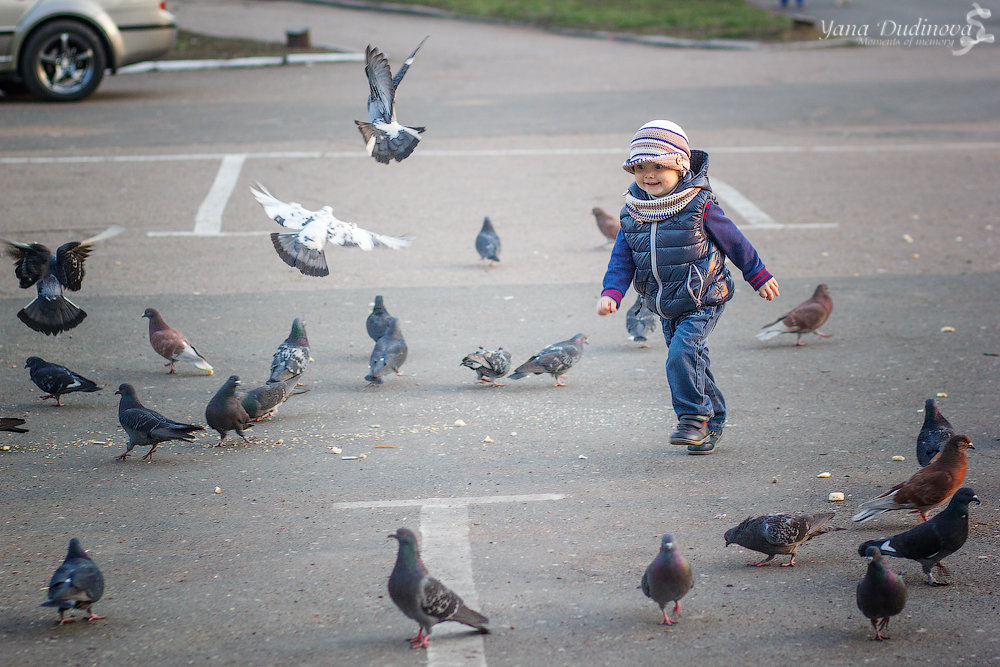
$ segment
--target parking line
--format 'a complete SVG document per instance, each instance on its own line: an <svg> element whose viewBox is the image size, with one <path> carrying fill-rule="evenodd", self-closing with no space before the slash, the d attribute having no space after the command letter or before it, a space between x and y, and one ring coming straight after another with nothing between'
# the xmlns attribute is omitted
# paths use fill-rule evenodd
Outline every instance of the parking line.
<svg viewBox="0 0 1000 667"><path fill-rule="evenodd" d="M234 189L247 156L246 154L227 154L223 158L211 189L199 208L195 218L194 235L211 236L217 235L221 232L222 218L223 212Z"/></svg>
<svg viewBox="0 0 1000 667"><path fill-rule="evenodd" d="M712 177L711 181L713 190L723 202L737 212L747 224L741 228L768 229L807 228L836 228L838 223L800 223L786 224L778 223L769 215L762 210L735 188L717 178Z"/></svg>

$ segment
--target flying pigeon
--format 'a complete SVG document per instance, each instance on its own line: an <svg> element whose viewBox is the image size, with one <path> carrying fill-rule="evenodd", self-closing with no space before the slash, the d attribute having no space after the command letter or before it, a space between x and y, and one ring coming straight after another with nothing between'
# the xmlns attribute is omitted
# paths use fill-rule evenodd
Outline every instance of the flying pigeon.
<svg viewBox="0 0 1000 667"><path fill-rule="evenodd" d="M126 451L115 458L124 461L135 446L153 446L141 459L150 461L159 444L171 440L194 441L193 432L203 430L203 426L177 422L143 406L137 398L136 392L132 384L122 383L115 393L121 396L118 411L119 423L129 436L129 440Z"/></svg>
<svg viewBox="0 0 1000 667"><path fill-rule="evenodd" d="M821 332L817 329L823 325L832 311L833 304L826 284L820 284L815 290L812 297L801 303L772 323L765 325L756 336L759 340L765 341L781 334L797 334L795 345L805 345L800 340L804 334L813 333L825 338L832 336Z"/></svg>
<svg viewBox="0 0 1000 667"><path fill-rule="evenodd" d="M861 511L851 518L857 522L866 521L887 511L898 510L909 510L917 513L922 521L927 521L926 512L943 503L961 487L967 472L967 449L975 449L967 435L953 435L948 441L940 454L931 463L915 472L909 479L894 486L889 490L873 499L861 504Z"/></svg>
<svg viewBox="0 0 1000 667"><path fill-rule="evenodd" d="M368 45L366 49L366 63L365 70L370 89L367 107L370 122L354 121L363 137L368 154L380 163L389 164L391 159L401 161L411 154L420 140L420 134L425 131L425 127L408 127L400 124L396 119L395 94L397 89L417 53L428 37L425 37L405 61L395 76L392 75L388 61L383 53L375 46Z"/></svg>
<svg viewBox="0 0 1000 667"><path fill-rule="evenodd" d="M206 371L209 376L213 374L213 368L205 358L188 340L182 332L166 324L157 310L153 308L146 308L142 316L149 319L149 339L154 351L169 361L165 366L169 367L168 374L176 373L174 366L176 362L185 362L193 364L197 368Z"/></svg>
<svg viewBox="0 0 1000 667"><path fill-rule="evenodd" d="M245 392L238 391L235 395L240 404L246 412L251 420L260 421L274 415L278 407L294 394L307 391L303 389L297 389L298 381L298 376L292 376L285 380L276 382L270 381L261 386L249 390Z"/></svg>
<svg viewBox="0 0 1000 667"><path fill-rule="evenodd" d="M65 560L54 573L49 583L47 601L40 606L57 607L59 614L59 624L72 623L75 619L63 617L66 611L73 608L88 611L87 621L100 620L105 618L94 613L91 608L93 604L101 599L104 588L104 580L101 571L83 549L79 539L71 538Z"/></svg>
<svg viewBox="0 0 1000 667"><path fill-rule="evenodd" d="M641 580L641 589L645 596L655 601L660 607L662 614L661 625L673 625L677 622L670 619L666 610L667 602L674 602L673 614L679 617L681 613L681 600L693 586L693 574L690 566L678 551L671 534L663 534L659 552L646 569Z"/></svg>
<svg viewBox="0 0 1000 667"><path fill-rule="evenodd" d="M29 368L30 376L33 383L46 393L41 399L56 398L56 406L61 407L61 395L76 392L94 392L102 389L92 381L59 364L47 362L36 356L26 358L25 368Z"/></svg>
<svg viewBox="0 0 1000 667"><path fill-rule="evenodd" d="M366 329L369 336L375 341L382 337L388 330L390 322L393 318L387 311L384 305L384 301L382 295L376 295L372 311L368 316L366 320Z"/></svg>
<svg viewBox="0 0 1000 667"><path fill-rule="evenodd" d="M953 427L938 409L933 398L929 398L925 400L924 421L917 438L917 458L920 465L925 466L929 464L954 433Z"/></svg>
<svg viewBox="0 0 1000 667"><path fill-rule="evenodd" d="M376 342L370 357L369 372L364 379L373 384L383 384L382 376L394 371L398 375L405 375L399 370L406 359L408 349L399 326L398 318L392 318L387 332L381 337Z"/></svg>
<svg viewBox="0 0 1000 667"><path fill-rule="evenodd" d="M405 615L419 624L418 635L409 639L412 649L427 648L433 626L444 621L454 621L473 627L483 634L489 634L488 618L466 606L460 597L435 578L430 576L421 559L415 534L407 528L401 528L387 537L397 540L399 544L396 562L388 581L388 591L391 599Z"/></svg>
<svg viewBox="0 0 1000 667"><path fill-rule="evenodd" d="M356 247L369 251L376 247L401 248L411 244L408 238L387 236L360 228L353 223L340 220L334 216L330 205L315 211L309 211L296 202L287 203L274 197L261 184L251 186L251 193L263 208L267 216L282 226L296 231L288 233L272 233L270 237L277 254L287 264L297 269L305 275L320 277L328 275L329 271L324 250L327 243L343 246Z"/></svg>
<svg viewBox="0 0 1000 667"><path fill-rule="evenodd" d="M968 535L969 505L974 500L977 504L981 502L970 487L963 487L957 491L945 509L927 521L892 537L866 541L859 546L858 553L863 554L872 547L876 547L885 555L911 559L920 563L930 585L946 585L947 582L938 581L933 577L932 570L935 565L947 574L947 569L943 563L943 559L957 552L964 544Z"/></svg>
<svg viewBox="0 0 1000 667"><path fill-rule="evenodd" d="M500 261L499 255L501 248L501 242L491 222L489 217L484 217L481 229L477 235L475 241L475 247L482 260L489 260L491 266Z"/></svg>
<svg viewBox="0 0 1000 667"><path fill-rule="evenodd" d="M80 290L85 273L84 263L96 242L109 238L123 231L122 227L114 226L97 235L81 242L73 241L60 245L54 256L46 246L38 243L24 244L0 238L8 246L7 253L14 258L15 272L21 288L36 286L37 297L17 313L18 318L33 330L53 336L78 326L88 314L64 296L64 289L75 291Z"/></svg>
<svg viewBox="0 0 1000 667"><path fill-rule="evenodd" d="M607 240L604 245L614 242L619 232L621 224L620 219L612 216L599 207L594 207L592 210L598 229Z"/></svg>
<svg viewBox="0 0 1000 667"><path fill-rule="evenodd" d="M496 381L506 375L510 368L511 362L511 355L501 347L496 350L487 350L480 345L477 350L465 356L459 365L475 370L478 380L485 382L492 382L492 386L503 386Z"/></svg>
<svg viewBox="0 0 1000 667"><path fill-rule="evenodd" d="M509 377L513 380L522 378L529 374L535 374L550 373L556 380L556 386L566 386L562 381L565 377L565 373L581 358L583 351L583 346L587 341L587 337L578 332L573 338L555 343L547 346L519 366Z"/></svg>
<svg viewBox="0 0 1000 667"><path fill-rule="evenodd" d="M305 371L307 362L313 361L310 354L310 350L304 322L297 316L293 321L289 335L278 347L274 353L268 382L281 382L300 375Z"/></svg>
<svg viewBox="0 0 1000 667"><path fill-rule="evenodd" d="M250 417L235 396L236 388L240 383L239 376L231 375L213 397L208 404L205 411L205 418L208 425L220 434L220 440L214 447L223 446L226 435L230 430L234 430L246 443L250 443L242 431L251 427Z"/></svg>
<svg viewBox="0 0 1000 667"><path fill-rule="evenodd" d="M858 582L856 593L857 605L862 614L869 619L876 633L873 639L879 641L890 638L881 632L887 628L891 616L899 614L904 608L907 596L906 585L902 578L894 573L886 566L879 549L873 546L867 548L865 555L869 558L866 575Z"/></svg>
<svg viewBox="0 0 1000 667"><path fill-rule="evenodd" d="M725 533L725 546L735 543L748 549L768 555L764 560L747 564L758 567L763 566L770 562L776 555L787 554L791 556L789 561L780 565L784 567L795 566L797 548L806 541L823 534L844 529L827 525L834 516L833 512L809 515L803 514L792 515L783 513L776 513L755 517L749 517Z"/></svg>
<svg viewBox="0 0 1000 667"><path fill-rule="evenodd" d="M656 328L658 323L658 318L654 312L645 307L642 295L637 295L636 302L628 309L626 317L626 326L632 341L642 343L642 347L648 347L648 341L647 336L653 332Z"/></svg>
<svg viewBox="0 0 1000 667"><path fill-rule="evenodd" d="M19 428L22 425L26 423L26 420L20 418L2 417L0 420L0 431L3 431L19 433L25 433L30 430Z"/></svg>

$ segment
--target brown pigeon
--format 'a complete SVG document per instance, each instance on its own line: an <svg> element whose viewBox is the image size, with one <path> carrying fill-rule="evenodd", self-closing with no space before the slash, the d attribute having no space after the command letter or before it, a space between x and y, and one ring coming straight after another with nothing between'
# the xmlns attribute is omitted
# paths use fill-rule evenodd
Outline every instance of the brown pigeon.
<svg viewBox="0 0 1000 667"><path fill-rule="evenodd" d="M174 364L179 361L191 363L197 368L207 371L208 376L213 373L213 368L194 346L187 339L182 332L166 324L157 310L153 308L146 308L142 316L149 319L149 339L154 350L169 361L164 365L169 367L168 375L175 373Z"/></svg>
<svg viewBox="0 0 1000 667"><path fill-rule="evenodd" d="M600 231L607 239L605 245L614 241L616 238L621 226L619 219L612 216L607 213L602 209L595 206L592 210L597 226Z"/></svg>
<svg viewBox="0 0 1000 667"><path fill-rule="evenodd" d="M796 345L805 345L801 341L802 334L813 333L825 338L831 335L820 332L818 328L824 324L832 310L833 304L826 284L820 284L809 299L801 303L775 321L763 327L756 337L760 340L765 341L781 334L797 334Z"/></svg>
<svg viewBox="0 0 1000 667"><path fill-rule="evenodd" d="M860 505L861 511L851 518L857 522L865 521L887 511L898 510L909 510L917 513L922 521L927 521L926 512L948 500L962 485L967 471L967 455L966 450L975 448L967 435L954 435L948 441L942 451L930 464L914 473L909 479L894 486L888 491Z"/></svg>

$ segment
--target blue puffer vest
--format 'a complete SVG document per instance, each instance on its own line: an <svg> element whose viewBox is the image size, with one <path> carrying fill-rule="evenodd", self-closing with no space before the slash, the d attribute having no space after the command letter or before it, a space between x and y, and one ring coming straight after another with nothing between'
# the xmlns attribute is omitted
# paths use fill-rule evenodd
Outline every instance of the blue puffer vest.
<svg viewBox="0 0 1000 667"><path fill-rule="evenodd" d="M706 203L716 200L711 191L707 173L709 156L704 151L692 150L691 169L676 188L698 187L700 191L686 207L672 217L660 222L637 223L623 206L621 214L621 228L631 249L635 267L634 288L643 296L646 307L667 319L674 319L702 307L722 304L732 298L733 282L725 262L725 257L708 236L703 223ZM650 199L634 182L629 189L634 197Z"/></svg>

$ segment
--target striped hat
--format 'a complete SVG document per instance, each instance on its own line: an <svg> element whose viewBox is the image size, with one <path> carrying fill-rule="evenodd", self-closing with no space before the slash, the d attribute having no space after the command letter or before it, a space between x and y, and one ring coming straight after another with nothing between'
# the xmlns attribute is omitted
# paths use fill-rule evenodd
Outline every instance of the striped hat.
<svg viewBox="0 0 1000 667"><path fill-rule="evenodd" d="M683 129L675 123L665 120L653 120L640 127L631 140L629 158L621 165L626 172L633 173L634 165L644 162L654 162L683 173L690 169L690 150L687 137Z"/></svg>

